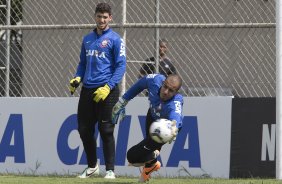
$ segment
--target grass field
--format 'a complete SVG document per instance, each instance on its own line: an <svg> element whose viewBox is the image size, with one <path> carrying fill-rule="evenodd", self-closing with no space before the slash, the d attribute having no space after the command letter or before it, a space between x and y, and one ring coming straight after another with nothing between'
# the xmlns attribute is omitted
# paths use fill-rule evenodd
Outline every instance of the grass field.
<svg viewBox="0 0 282 184"><path fill-rule="evenodd" d="M100 177L92 177L87 179L83 179L75 178L75 176L34 176L12 175L0 175L0 183L3 184L100 184L104 183L106 184L123 183L125 184L138 183L138 178L133 178L119 177L114 180L107 180ZM201 178L152 178L149 183L152 184L282 184L282 180L268 179L223 179Z"/></svg>

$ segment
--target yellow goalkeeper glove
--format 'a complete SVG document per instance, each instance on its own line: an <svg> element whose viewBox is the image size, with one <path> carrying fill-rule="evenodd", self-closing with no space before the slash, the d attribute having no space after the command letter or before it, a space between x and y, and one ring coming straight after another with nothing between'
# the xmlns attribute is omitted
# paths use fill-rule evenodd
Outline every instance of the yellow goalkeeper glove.
<svg viewBox="0 0 282 184"><path fill-rule="evenodd" d="M105 86L101 87L99 87L94 93L93 92L94 96L93 100L98 103L102 98L103 102L109 94L110 92L110 87L106 84Z"/></svg>
<svg viewBox="0 0 282 184"><path fill-rule="evenodd" d="M76 77L72 79L71 78L70 83L69 90L71 94L72 95L73 95L76 89L79 85L81 81L81 77Z"/></svg>

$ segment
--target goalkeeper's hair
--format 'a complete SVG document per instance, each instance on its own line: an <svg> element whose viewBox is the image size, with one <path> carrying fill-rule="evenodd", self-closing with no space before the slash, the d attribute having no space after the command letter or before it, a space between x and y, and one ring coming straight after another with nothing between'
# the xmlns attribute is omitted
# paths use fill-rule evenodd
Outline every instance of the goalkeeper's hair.
<svg viewBox="0 0 282 184"><path fill-rule="evenodd" d="M111 6L107 3L100 3L98 4L97 5L95 10L95 14L98 13L109 13L110 16L112 14L111 10Z"/></svg>

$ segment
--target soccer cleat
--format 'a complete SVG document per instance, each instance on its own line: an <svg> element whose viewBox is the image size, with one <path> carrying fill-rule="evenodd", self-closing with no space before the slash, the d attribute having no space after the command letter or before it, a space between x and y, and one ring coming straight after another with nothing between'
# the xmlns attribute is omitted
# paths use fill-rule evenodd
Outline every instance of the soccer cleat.
<svg viewBox="0 0 282 184"><path fill-rule="evenodd" d="M148 168L144 167L143 168L140 178L139 177L139 182L144 182L149 181L150 177L150 174L154 171L156 171L160 169L161 165L161 164L158 160L154 165Z"/></svg>
<svg viewBox="0 0 282 184"><path fill-rule="evenodd" d="M108 170L107 172L106 170L106 174L104 178L107 179L115 179L116 177L115 178L115 174L112 170Z"/></svg>
<svg viewBox="0 0 282 184"><path fill-rule="evenodd" d="M88 178L93 175L99 175L99 167L97 163L95 168L92 168L88 167L82 172L83 173L78 176L80 178Z"/></svg>

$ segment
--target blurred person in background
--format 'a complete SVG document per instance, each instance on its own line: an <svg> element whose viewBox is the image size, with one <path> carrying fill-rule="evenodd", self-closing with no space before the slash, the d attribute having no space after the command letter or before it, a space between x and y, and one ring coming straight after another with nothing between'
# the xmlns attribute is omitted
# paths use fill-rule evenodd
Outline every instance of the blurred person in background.
<svg viewBox="0 0 282 184"><path fill-rule="evenodd" d="M164 39L163 39L159 41L159 73L167 77L168 75L172 74L176 74L176 70L170 59L167 57L168 47L168 42ZM156 61L155 57L152 57L145 60L145 61L149 62L147 63L143 63L139 72L140 72L139 77L140 78L144 76L149 74L156 73ZM149 63L150 62L155 62L153 63Z"/></svg>

